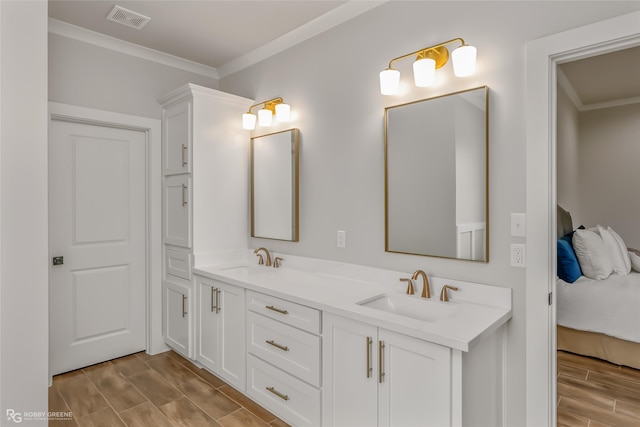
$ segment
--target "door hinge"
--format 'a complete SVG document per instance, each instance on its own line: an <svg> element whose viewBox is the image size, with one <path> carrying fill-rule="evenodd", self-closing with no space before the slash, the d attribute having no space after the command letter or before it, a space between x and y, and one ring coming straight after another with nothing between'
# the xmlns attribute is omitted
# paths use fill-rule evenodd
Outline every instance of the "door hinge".
<svg viewBox="0 0 640 427"><path fill-rule="evenodd" d="M552 298L553 293L551 292L549 292L548 297L548 305L550 306L552 305L553 297Z"/></svg>

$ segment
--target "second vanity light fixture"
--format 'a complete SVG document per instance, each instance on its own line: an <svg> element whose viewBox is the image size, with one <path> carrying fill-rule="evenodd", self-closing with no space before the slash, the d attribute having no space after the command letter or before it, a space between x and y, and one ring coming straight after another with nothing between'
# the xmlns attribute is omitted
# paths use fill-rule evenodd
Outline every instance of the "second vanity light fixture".
<svg viewBox="0 0 640 427"><path fill-rule="evenodd" d="M276 118L279 122L288 122L290 119L290 106L284 102L282 98L278 97L252 105L247 112L242 115L243 127L244 129L251 130L255 129L256 121L256 115L251 112L252 108L262 105L263 107L258 112L257 118L261 127L266 127L271 126L273 115L275 112Z"/></svg>
<svg viewBox="0 0 640 427"><path fill-rule="evenodd" d="M433 84L435 76L435 70L445 65L449 59L449 51L446 46L453 43L460 43L460 46L455 49L451 54L454 70L454 74L458 77L465 77L473 74L475 70L476 58L476 47L465 44L463 38L457 38L432 46L424 48L408 54L397 57L391 60L387 69L380 73L380 90L383 95L393 95L397 94L399 85L400 72L392 68L393 62L412 56L416 56L416 60L413 65L414 77L415 85L419 87L426 87Z"/></svg>

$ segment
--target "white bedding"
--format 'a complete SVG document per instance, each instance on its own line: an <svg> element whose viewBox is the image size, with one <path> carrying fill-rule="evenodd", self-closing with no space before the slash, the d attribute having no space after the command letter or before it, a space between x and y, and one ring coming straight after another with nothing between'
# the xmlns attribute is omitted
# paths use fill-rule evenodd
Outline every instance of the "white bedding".
<svg viewBox="0 0 640 427"><path fill-rule="evenodd" d="M582 276L575 282L570 284L558 278L557 291L557 325L580 330L601 333L621 339L640 343L640 273L632 272L627 275L612 275L608 278L603 280L595 280Z"/></svg>

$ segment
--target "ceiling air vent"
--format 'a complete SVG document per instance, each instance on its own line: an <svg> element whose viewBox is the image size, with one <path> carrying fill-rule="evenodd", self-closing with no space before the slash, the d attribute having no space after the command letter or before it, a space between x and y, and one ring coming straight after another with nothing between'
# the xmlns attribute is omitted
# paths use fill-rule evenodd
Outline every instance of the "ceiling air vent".
<svg viewBox="0 0 640 427"><path fill-rule="evenodd" d="M108 15L106 19L120 24L140 30L149 22L151 18L129 10L117 5L115 5Z"/></svg>

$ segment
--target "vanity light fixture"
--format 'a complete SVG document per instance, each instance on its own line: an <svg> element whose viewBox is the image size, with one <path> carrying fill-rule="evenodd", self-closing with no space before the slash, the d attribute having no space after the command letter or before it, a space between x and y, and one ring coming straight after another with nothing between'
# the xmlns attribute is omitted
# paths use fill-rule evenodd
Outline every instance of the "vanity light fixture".
<svg viewBox="0 0 640 427"><path fill-rule="evenodd" d="M279 97L252 105L247 112L242 115L243 127L245 129L251 130L255 129L256 123L256 115L251 112L252 108L262 105L262 107L258 112L257 118L261 127L266 127L271 126L273 115L275 112L276 118L279 122L288 122L290 119L290 106L284 103L283 98Z"/></svg>
<svg viewBox="0 0 640 427"><path fill-rule="evenodd" d="M451 54L453 64L454 74L458 77L465 77L473 74L475 70L476 58L476 47L465 44L463 38L457 38L432 46L424 48L408 54L397 57L391 60L387 69L380 73L380 90L383 95L395 95L398 91L400 76L400 72L394 69L392 66L394 62L412 56L416 56L416 60L413 65L415 86L424 87L429 86L433 83L435 76L435 70L444 66L449 60L449 51L446 46L453 43L460 43L460 46L455 49Z"/></svg>

